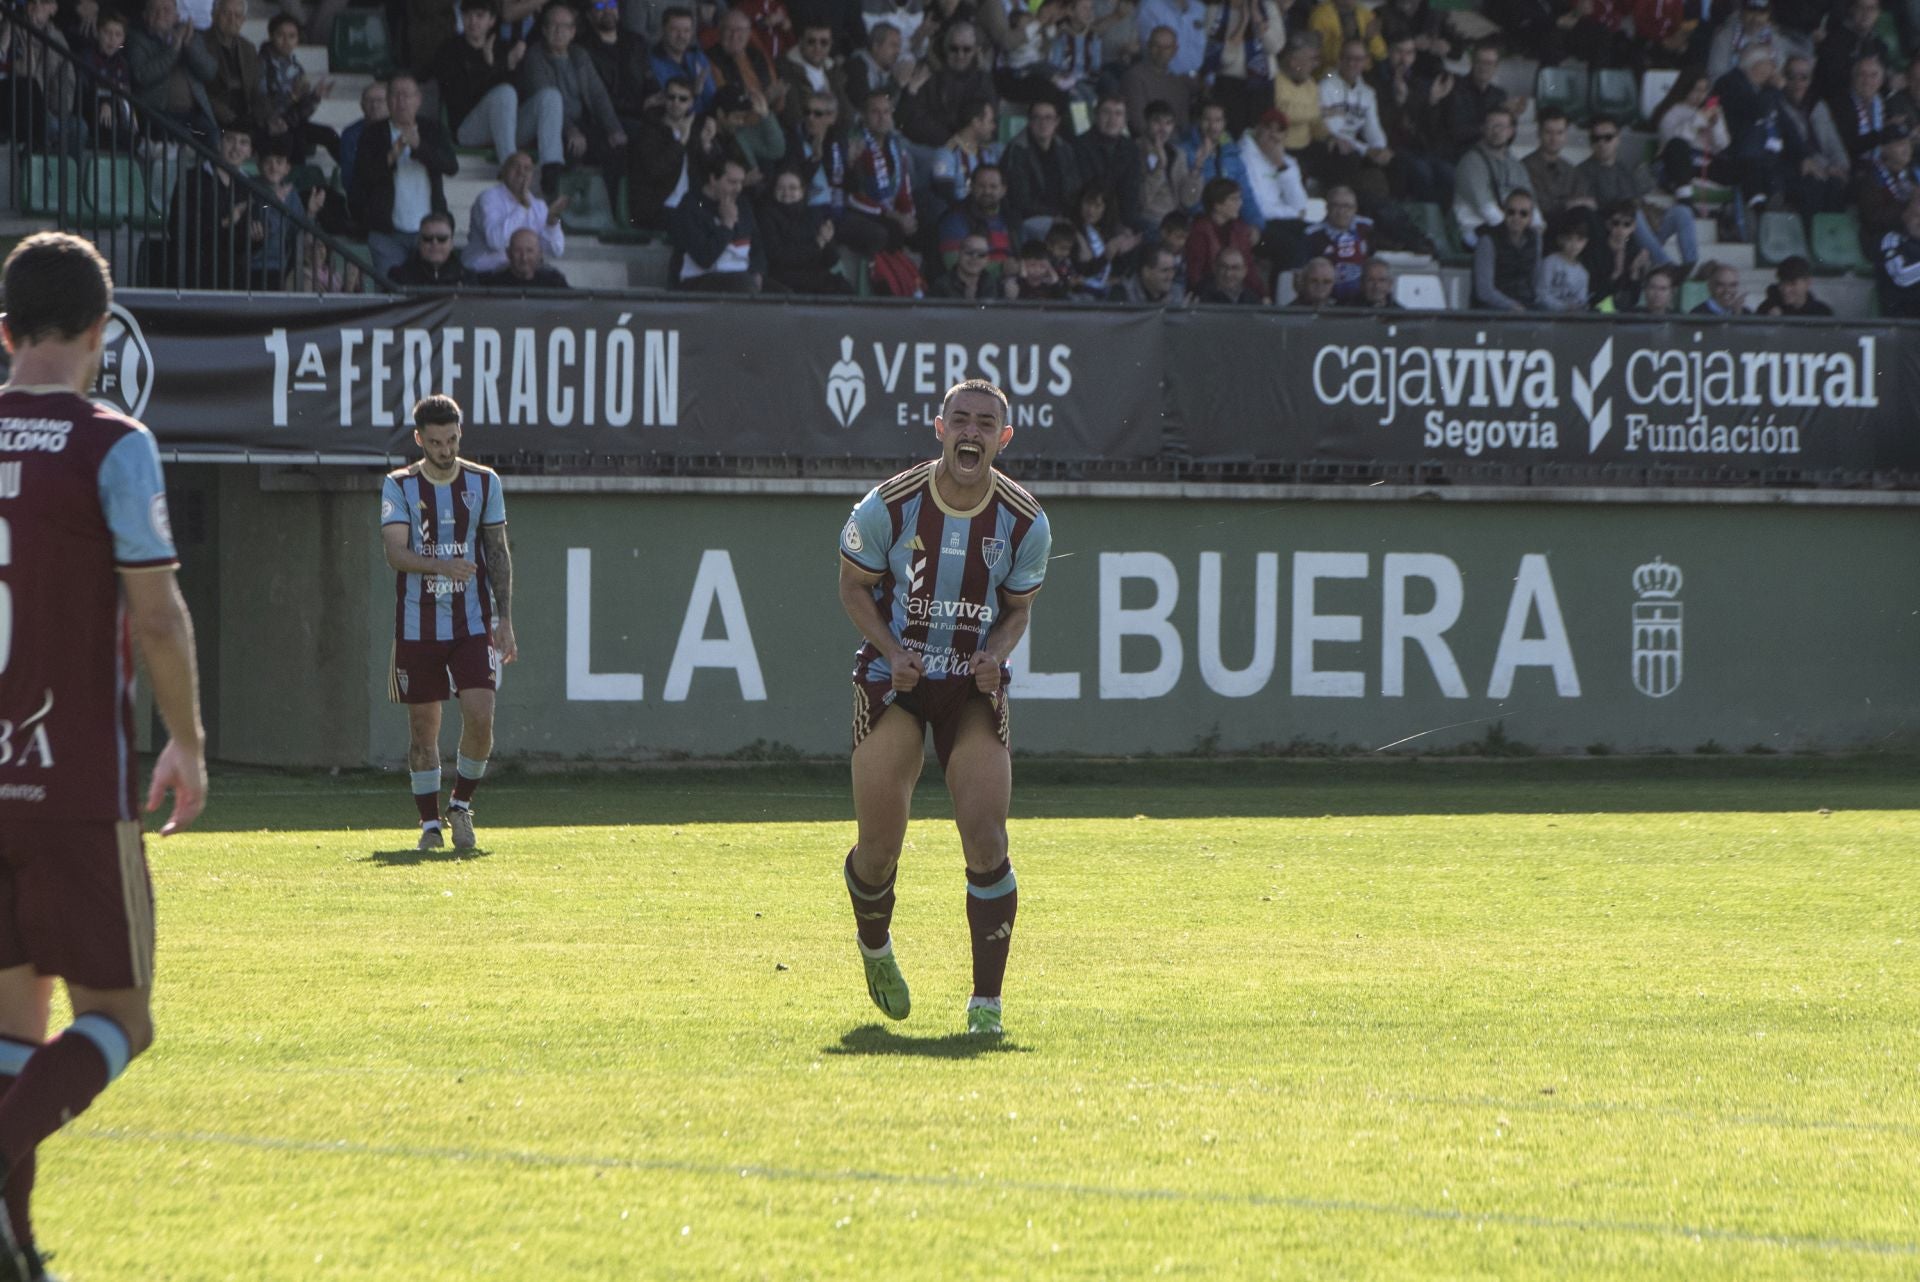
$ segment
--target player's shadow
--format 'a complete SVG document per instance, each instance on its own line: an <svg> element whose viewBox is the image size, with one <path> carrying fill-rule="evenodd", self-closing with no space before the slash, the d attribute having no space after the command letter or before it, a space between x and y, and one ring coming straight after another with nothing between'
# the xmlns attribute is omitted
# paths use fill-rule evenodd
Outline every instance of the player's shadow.
<svg viewBox="0 0 1920 1282"><path fill-rule="evenodd" d="M486 857L490 852L484 848L475 847L471 849L444 848L423 850L414 848L371 851L361 862L391 867L406 867L429 863L470 861Z"/></svg>
<svg viewBox="0 0 1920 1282"><path fill-rule="evenodd" d="M848 1056L913 1056L944 1059L969 1059L991 1054L1030 1053L1030 1049L1011 1042L1004 1037L992 1037L960 1032L936 1036L902 1035L880 1024L868 1024L850 1030L843 1035L839 1042L822 1048L822 1054Z"/></svg>

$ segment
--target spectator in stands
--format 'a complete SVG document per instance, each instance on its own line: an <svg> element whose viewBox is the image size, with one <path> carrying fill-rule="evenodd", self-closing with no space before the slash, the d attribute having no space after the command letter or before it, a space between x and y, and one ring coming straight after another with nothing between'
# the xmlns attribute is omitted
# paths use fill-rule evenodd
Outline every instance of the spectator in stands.
<svg viewBox="0 0 1920 1282"><path fill-rule="evenodd" d="M1241 188L1230 179L1215 179L1206 184L1202 193L1203 217L1194 222L1186 247L1186 281L1205 282L1213 278L1214 259L1228 247L1241 250L1248 265L1254 262L1255 231L1240 215L1243 199ZM1265 297L1265 280L1257 268L1249 268L1248 284Z"/></svg>
<svg viewBox="0 0 1920 1282"><path fill-rule="evenodd" d="M1908 63L1903 85L1887 99L1887 116L1889 120L1904 118L1913 126L1920 127L1920 50L1916 50ZM1896 64L1889 62L1885 65L1890 69Z"/></svg>
<svg viewBox="0 0 1920 1282"><path fill-rule="evenodd" d="M1467 44L1447 15L1433 6L1430 0L1387 0L1374 11L1390 58L1394 44L1404 41L1412 43L1414 57L1408 68L1412 75L1423 81L1432 81L1444 70L1445 63L1455 57ZM1380 59L1376 59L1374 69L1378 72Z"/></svg>
<svg viewBox="0 0 1920 1282"><path fill-rule="evenodd" d="M880 22L868 30L866 46L852 55L847 64L847 95L854 105L856 114L863 110L870 92L882 88L897 98L913 69L912 59L902 57L903 42L899 28L888 22Z"/></svg>
<svg viewBox="0 0 1920 1282"><path fill-rule="evenodd" d="M384 125L390 117L386 82L375 80L363 89L360 99L362 118L349 124L341 132L341 176L346 181L349 203L352 203L352 179L357 170L358 144L368 128ZM355 208L354 217L359 220L360 216Z"/></svg>
<svg viewBox="0 0 1920 1282"><path fill-rule="evenodd" d="M1606 311L1628 311L1637 304L1646 276L1653 268L1652 255L1635 238L1637 210L1633 201L1620 201L1609 206L1605 211L1600 234L1590 240L1583 259L1589 279L1589 302L1594 309Z"/></svg>
<svg viewBox="0 0 1920 1282"><path fill-rule="evenodd" d="M1554 107L1540 109L1537 118L1539 147L1522 160L1529 188L1533 193L1543 217L1550 221L1569 207L1590 208L1594 201L1583 191L1580 172L1564 158L1563 153L1569 129L1569 120L1565 111Z"/></svg>
<svg viewBox="0 0 1920 1282"><path fill-rule="evenodd" d="M738 0L729 8L746 14L751 22L753 42L777 69L784 55L793 45L796 38L796 29L784 0Z"/></svg>
<svg viewBox="0 0 1920 1282"><path fill-rule="evenodd" d="M1186 249L1189 241L1193 219L1186 211L1173 211L1163 218L1158 229L1157 247L1165 249L1175 257L1174 278L1177 289L1183 296L1187 293Z"/></svg>
<svg viewBox="0 0 1920 1282"><path fill-rule="evenodd" d="M1716 88L1725 108L1730 144L1709 166L1709 177L1737 189L1733 210L1736 228L1745 235L1747 207L1783 197L1788 168L1782 124L1782 96L1774 84L1776 70L1771 47L1759 45L1747 47L1740 52L1740 69L1720 80Z"/></svg>
<svg viewBox="0 0 1920 1282"><path fill-rule="evenodd" d="M1405 36L1390 43L1387 58L1375 67L1370 79L1375 91L1377 108L1392 159L1389 170L1397 191L1408 200L1450 206L1453 196L1454 174L1446 115L1441 108L1452 88L1452 78L1443 65L1429 75L1415 74L1421 53L1415 37Z"/></svg>
<svg viewBox="0 0 1920 1282"><path fill-rule="evenodd" d="M1325 158L1316 176L1324 183L1340 183L1354 188L1364 208L1375 210L1387 200L1390 187L1388 172L1394 158L1381 123L1376 92L1363 76L1370 64L1367 45L1358 39L1346 41L1340 48L1336 69L1320 81L1319 104L1327 133Z"/></svg>
<svg viewBox="0 0 1920 1282"><path fill-rule="evenodd" d="M1319 83L1315 74L1318 61L1318 41L1309 34L1289 41L1279 59L1279 73L1274 82L1271 106L1262 106L1244 118L1235 118L1229 110L1228 123L1234 133L1242 133L1271 109L1279 111L1288 121L1285 145L1308 168L1325 162L1328 131L1322 113Z"/></svg>
<svg viewBox="0 0 1920 1282"><path fill-rule="evenodd" d="M1533 309L1542 248L1541 233L1535 226L1536 213L1531 194L1522 188L1509 192L1502 205L1502 222L1482 227L1475 245L1473 304L1476 308L1500 311L1524 311Z"/></svg>
<svg viewBox="0 0 1920 1282"><path fill-rule="evenodd" d="M1622 126L1618 120L1605 114L1593 116L1589 126L1590 156L1577 167L1584 193L1604 209L1629 200L1636 208L1635 241L1648 251L1656 266L1673 261L1663 246L1670 239L1674 240L1682 262L1690 265L1698 259L1696 221L1692 206L1680 200L1663 209L1650 209L1644 202L1656 186L1650 169L1644 165L1629 167L1619 159Z"/></svg>
<svg viewBox="0 0 1920 1282"><path fill-rule="evenodd" d="M1225 0L1211 7L1202 71L1211 77L1211 94L1226 107L1230 129L1237 133L1269 107L1278 106L1301 124L1303 132L1318 106L1313 79L1318 60L1318 40L1308 35L1289 45L1281 12L1274 0ZM1275 77L1275 58L1285 49L1280 78ZM1313 98L1313 113L1305 100L1295 103L1295 97ZM1295 44L1301 49L1296 60Z"/></svg>
<svg viewBox="0 0 1920 1282"><path fill-rule="evenodd" d="M752 20L744 10L734 7L720 17L719 38L709 55L715 78L721 88L737 87L746 95L760 94L775 113L784 106L787 84L778 75L771 60L766 53L754 44Z"/></svg>
<svg viewBox="0 0 1920 1282"><path fill-rule="evenodd" d="M776 173L769 193L756 206L756 226L766 257L766 285L802 294L843 295L853 292L847 280L834 270L840 258L834 240L834 225L825 215L825 210L807 204L804 183L799 174L788 168Z"/></svg>
<svg viewBox="0 0 1920 1282"><path fill-rule="evenodd" d="M1844 7L1844 15L1838 22L1829 20L1820 43L1812 90L1816 99L1831 99L1845 94L1850 87L1855 66L1863 57L1874 57L1884 68L1896 66L1893 51L1874 33L1882 12L1878 0L1853 0Z"/></svg>
<svg viewBox="0 0 1920 1282"><path fill-rule="evenodd" d="M1221 104L1209 101L1203 104L1193 139L1186 146L1190 166L1203 182L1218 178L1228 178L1244 185L1246 175L1237 139L1227 128L1226 110Z"/></svg>
<svg viewBox="0 0 1920 1282"><path fill-rule="evenodd" d="M1546 66L1557 65L1566 58L1567 32L1577 18L1577 10L1550 0L1489 0L1482 9L1483 15L1498 25L1505 44L1520 54Z"/></svg>
<svg viewBox="0 0 1920 1282"><path fill-rule="evenodd" d="M1716 6L1688 0L1634 0L1634 26L1640 54L1646 66L1667 69L1678 69L1703 60L1707 43L1706 28L1701 21L1702 11Z"/></svg>
<svg viewBox="0 0 1920 1282"><path fill-rule="evenodd" d="M139 23L128 31L128 57L136 103L144 110L168 116L209 142L218 135L202 81L212 76L215 64L203 46L192 38L192 26L179 18L174 0L147 0Z"/></svg>
<svg viewBox="0 0 1920 1282"><path fill-rule="evenodd" d="M452 216L435 211L422 218L414 252L388 276L398 286L451 289L475 283L473 277L453 251L455 229Z"/></svg>
<svg viewBox="0 0 1920 1282"><path fill-rule="evenodd" d="M506 265L501 269L477 275L476 284L485 288L566 290L571 286L559 270L544 264L541 239L538 233L530 229L523 229L514 233L509 240Z"/></svg>
<svg viewBox="0 0 1920 1282"><path fill-rule="evenodd" d="M1776 68L1793 56L1811 57L1813 52L1809 41L1773 23L1770 0L1743 0L1738 13L1723 22L1711 41L1706 63L1706 72L1710 81L1718 82L1742 65L1742 59L1750 50L1766 50Z"/></svg>
<svg viewBox="0 0 1920 1282"><path fill-rule="evenodd" d="M1655 107L1651 119L1660 144L1659 157L1662 185L1679 200L1692 201L1695 177L1706 172L1714 158L1725 152L1731 143L1725 112L1704 72L1697 67L1683 70L1665 97Z"/></svg>
<svg viewBox="0 0 1920 1282"><path fill-rule="evenodd" d="M1154 306L1181 306L1186 302L1184 286L1176 277L1179 257L1175 251L1163 244L1149 249L1143 254L1137 271L1123 280L1114 296L1115 301Z"/></svg>
<svg viewBox="0 0 1920 1282"><path fill-rule="evenodd" d="M1920 318L1920 194L1911 197L1903 210L1900 228L1885 234L1878 248L1878 297L1881 316L1897 318Z"/></svg>
<svg viewBox="0 0 1920 1282"><path fill-rule="evenodd" d="M941 220L938 231L939 248L945 266L951 268L956 262L961 244L969 237L979 237L989 245L989 267L997 273L1005 269L1012 256L1012 230L1002 211L1005 188L1004 175L999 166L987 164L976 170L966 200L952 207Z"/></svg>
<svg viewBox="0 0 1920 1282"><path fill-rule="evenodd" d="M1514 132L1514 116L1504 107L1489 111L1484 118L1482 141L1459 160L1455 175L1454 213L1465 244L1473 246L1481 228L1504 226L1508 216L1501 211L1510 193L1526 191L1529 211L1535 210L1525 166L1513 156L1510 145Z"/></svg>
<svg viewBox="0 0 1920 1282"><path fill-rule="evenodd" d="M1683 269L1675 266L1663 266L1655 268L1648 273L1643 289L1638 313L1646 315L1667 316L1677 314L1681 280Z"/></svg>
<svg viewBox="0 0 1920 1282"><path fill-rule="evenodd" d="M290 15L283 13L270 20L268 40L259 47L259 60L267 113L265 133L271 139L288 139L287 153L293 165L303 164L314 147L324 148L339 162L340 135L334 130L311 119L333 84L329 76L312 83L296 56L300 33L298 22Z"/></svg>
<svg viewBox="0 0 1920 1282"><path fill-rule="evenodd" d="M1692 309L1692 314L1719 316L1737 316L1747 314L1742 290L1739 270L1733 266L1712 260L1703 266L1702 273L1708 285L1709 297Z"/></svg>
<svg viewBox="0 0 1920 1282"><path fill-rule="evenodd" d="M1074 298L1079 294L1081 282L1076 266L1075 255L1077 238L1074 223L1064 220L1051 225L1044 240L1056 277L1066 288L1067 297Z"/></svg>
<svg viewBox="0 0 1920 1282"><path fill-rule="evenodd" d="M1315 258L1307 261L1295 275L1295 296L1287 310L1321 310L1335 305L1333 294L1335 275L1332 265L1324 259Z"/></svg>
<svg viewBox="0 0 1920 1282"><path fill-rule="evenodd" d="M1003 282L1003 292L1007 298L1020 301L1058 301L1067 298L1067 287L1055 271L1045 242L1030 238L1021 245L1017 274Z"/></svg>
<svg viewBox="0 0 1920 1282"><path fill-rule="evenodd" d="M437 122L420 118L421 90L411 74L397 73L387 80L387 97L390 115L383 132L378 127L360 139L349 202L368 230L368 247L375 267L384 274L402 263L415 241L422 217L433 211L447 212L443 179L458 173L458 161L450 136Z"/></svg>
<svg viewBox="0 0 1920 1282"><path fill-rule="evenodd" d="M206 81L206 90L216 124L224 131L238 129L257 136L265 131L270 110L261 75L260 58L254 46L240 35L246 18L246 0L215 0L211 27L195 36L214 69Z"/></svg>
<svg viewBox="0 0 1920 1282"><path fill-rule="evenodd" d="M291 145L284 137L270 141L259 161L261 182L273 196L271 202L257 202L252 216L262 231L252 242L249 283L253 289L271 292L280 291L294 265L293 254L300 230L288 213L296 211L317 215L326 195L324 187L316 186L304 200L291 181L292 168Z"/></svg>
<svg viewBox="0 0 1920 1282"><path fill-rule="evenodd" d="M1889 118L1884 100L1880 96L1885 76L1884 66L1878 57L1869 56L1853 66L1847 92L1829 100L1831 120L1844 147L1856 163L1878 145L1893 123ZM1901 128L1911 129L1915 122L1907 121Z"/></svg>
<svg viewBox="0 0 1920 1282"><path fill-rule="evenodd" d="M998 165L1000 157L997 108L993 100L980 97L959 110L961 124L933 159L931 181L935 193L948 205L966 200L973 174L983 166Z"/></svg>
<svg viewBox="0 0 1920 1282"><path fill-rule="evenodd" d="M955 258L948 271L938 277L928 292L931 297L982 302L995 301L1002 296L997 280L989 265L990 248L986 239L976 234L963 237L955 252Z"/></svg>
<svg viewBox="0 0 1920 1282"><path fill-rule="evenodd" d="M832 99L837 119L850 119L854 113L847 95L846 72L842 62L832 56L833 31L823 23L802 28L797 44L780 60L779 71L788 84L786 122L791 130L803 130L814 96L824 94Z"/></svg>
<svg viewBox="0 0 1920 1282"><path fill-rule="evenodd" d="M662 17L661 38L651 53L651 74L654 81L663 85L675 77L682 77L692 86L696 112L704 112L710 107L718 86L710 60L695 44L695 25L693 13L686 8L675 6L665 10Z"/></svg>
<svg viewBox="0 0 1920 1282"><path fill-rule="evenodd" d="M1320 41L1319 71L1323 74L1345 73L1340 64L1345 55L1345 46L1352 41L1360 43L1363 60L1354 77L1362 76L1378 61L1386 57L1386 42L1380 29L1377 10L1362 6L1355 0L1321 0L1311 10L1308 20L1309 31Z"/></svg>
<svg viewBox="0 0 1920 1282"><path fill-rule="evenodd" d="M862 114L862 126L850 143L848 159L847 206L839 231L848 246L869 251L900 248L917 231L918 221L911 181L911 160L904 141L894 128L894 99L883 87L870 90Z"/></svg>
<svg viewBox="0 0 1920 1282"><path fill-rule="evenodd" d="M1240 217L1259 234L1258 256L1275 272L1292 269L1300 260L1299 241L1305 226L1307 196L1301 167L1286 150L1287 118L1277 109L1269 109L1240 142L1241 162L1245 176Z"/></svg>
<svg viewBox="0 0 1920 1282"><path fill-rule="evenodd" d="M1189 165L1185 150L1174 140L1175 118L1173 109L1164 102L1157 101L1148 106L1146 130L1138 142L1140 178L1138 218L1148 227L1157 227L1169 212L1191 208L1198 203L1204 179Z"/></svg>
<svg viewBox="0 0 1920 1282"><path fill-rule="evenodd" d="M1075 241L1072 253L1079 294L1090 299L1103 299L1117 278L1115 263L1126 259L1140 244L1141 234L1122 222L1113 211L1116 203L1109 188L1097 182L1090 182L1081 191L1076 201L1078 216L1074 223Z"/></svg>
<svg viewBox="0 0 1920 1282"><path fill-rule="evenodd" d="M1118 94L1102 94L1095 110L1092 128L1074 139L1075 160L1083 182L1104 185L1112 195L1109 212L1130 229L1138 226L1140 214L1141 160L1138 145L1127 131L1125 103Z"/></svg>
<svg viewBox="0 0 1920 1282"><path fill-rule="evenodd" d="M1173 51L1165 67L1172 75L1191 79L1198 89L1208 40L1209 6L1201 0L1143 0L1136 14L1136 31L1147 50L1148 59L1152 58L1152 33L1159 28L1165 28L1174 35Z"/></svg>
<svg viewBox="0 0 1920 1282"><path fill-rule="evenodd" d="M1360 215L1356 193L1349 187L1337 186L1328 189L1326 197L1326 218L1305 228L1303 252L1309 258L1323 258L1333 264L1336 274L1334 297L1338 303L1351 304L1360 297L1364 266L1372 258L1375 248L1373 220Z"/></svg>
<svg viewBox="0 0 1920 1282"><path fill-rule="evenodd" d="M747 163L747 188L749 196L757 196L764 189L767 178L786 155L786 137L767 100L756 91L748 91L738 84L726 84L716 96L714 112L724 132Z"/></svg>
<svg viewBox="0 0 1920 1282"><path fill-rule="evenodd" d="M642 230L664 229L668 210L700 177L689 174L688 157L696 121L693 110L694 88L686 77L676 76L661 89L660 102L646 111L635 145L629 149L628 209L631 225Z"/></svg>
<svg viewBox="0 0 1920 1282"><path fill-rule="evenodd" d="M1863 163L1855 187L1855 198L1864 249L1873 256L1886 235L1900 228L1905 207L1920 189L1920 175L1914 164L1912 136L1905 133L1893 133Z"/></svg>
<svg viewBox="0 0 1920 1282"><path fill-rule="evenodd" d="M1465 81L1450 81L1451 87L1444 93L1452 158L1457 162L1485 139L1485 118L1493 111L1505 111L1509 119L1509 137L1513 121L1524 111L1525 100L1510 95L1495 83L1501 60L1500 46L1486 40L1474 48L1469 75Z"/></svg>
<svg viewBox="0 0 1920 1282"><path fill-rule="evenodd" d="M1830 107L1811 94L1812 66L1805 57L1794 57L1785 65L1781 116L1783 142L1789 157L1799 157L1797 168L1789 168L1786 191L1791 204L1802 213L1837 212L1846 208L1852 165L1834 124Z"/></svg>
<svg viewBox="0 0 1920 1282"><path fill-rule="evenodd" d="M1564 210L1548 224L1548 237L1553 251L1543 255L1536 270L1534 305L1541 310L1555 312L1582 312L1588 309L1590 290L1589 276L1582 261L1588 242L1588 219L1582 210Z"/></svg>
<svg viewBox="0 0 1920 1282"><path fill-rule="evenodd" d="M184 289L229 290L243 288L248 280L250 258L256 231L264 237L264 229L253 221L251 197L234 184L232 173L252 159L252 136L241 130L229 130L220 137L220 155L230 169L207 161L180 177L169 220L167 259L173 284Z"/></svg>
<svg viewBox="0 0 1920 1282"><path fill-rule="evenodd" d="M512 235L522 229L534 231L542 243L544 259L564 258L566 243L561 219L571 200L563 195L550 205L533 191L535 168L531 155L516 151L500 169L498 182L485 190L474 200L469 219L469 240L462 253L464 265L476 275L498 270L507 265L507 253Z"/></svg>
<svg viewBox="0 0 1920 1282"><path fill-rule="evenodd" d="M803 31L810 26L825 26L832 32L834 39L833 49L835 57L845 59L864 44L867 34L860 0L788 0L787 6L794 28ZM633 25L632 11L636 8L659 5L663 0L623 0L623 9L629 26ZM656 36L661 22L655 19L654 28Z"/></svg>
<svg viewBox="0 0 1920 1282"><path fill-rule="evenodd" d="M127 22L118 13L101 13L95 26L95 41L78 55L82 74L78 106L97 150L128 151L133 145L133 116L128 100L132 92L131 64L126 52ZM0 94L7 88L0 84Z"/></svg>
<svg viewBox="0 0 1920 1282"><path fill-rule="evenodd" d="M622 128L630 136L636 132L645 110L650 88L651 61L646 39L622 26L620 0L591 0L587 12L587 36L580 41L608 93Z"/></svg>
<svg viewBox="0 0 1920 1282"><path fill-rule="evenodd" d="M840 116L839 100L831 90L814 92L809 98L799 127L788 132L787 164L801 174L808 188L808 203L836 218L845 207L848 145L838 123Z"/></svg>
<svg viewBox="0 0 1920 1282"><path fill-rule="evenodd" d="M983 101L997 107L998 95L991 71L981 57L982 39L971 22L957 20L939 34L938 59L919 64L902 89L898 107L901 131L914 144L936 147L944 145L958 129L963 129ZM997 134L982 141L997 142Z"/></svg>
<svg viewBox="0 0 1920 1282"><path fill-rule="evenodd" d="M1072 146L1058 137L1060 113L1050 101L1033 103L1026 128L1009 144L1004 156L1011 218L1027 225L1027 236L1044 236L1043 226L1068 215L1070 199L1083 182Z"/></svg>
<svg viewBox="0 0 1920 1282"><path fill-rule="evenodd" d="M1170 68L1177 50L1177 36L1171 27L1157 26L1147 35L1143 58L1122 74L1119 91L1125 103L1128 129L1138 137L1145 137L1148 125L1148 112L1153 103L1164 103L1178 123L1191 118L1195 84L1190 76L1179 74Z"/></svg>
<svg viewBox="0 0 1920 1282"><path fill-rule="evenodd" d="M1795 317L1830 317L1834 315L1832 307L1812 295L1811 288L1812 270L1810 262L1803 256L1795 255L1782 260L1776 268L1776 282L1769 287L1766 295L1756 314L1768 316Z"/></svg>
<svg viewBox="0 0 1920 1282"><path fill-rule="evenodd" d="M444 41L436 52L433 68L442 107L460 146L477 146L490 142L501 164L522 145L537 142L538 161L544 170L564 167L563 104L557 87L530 94L523 102L512 80L528 49L524 43L503 44L497 37L499 0L461 0L461 37Z"/></svg>
<svg viewBox="0 0 1920 1282"><path fill-rule="evenodd" d="M1395 283L1392 266L1381 258L1373 258L1368 261L1363 270L1360 295L1356 302L1356 306L1376 310L1401 310L1402 306L1397 300L1395 293Z"/></svg>
<svg viewBox="0 0 1920 1282"><path fill-rule="evenodd" d="M1564 48L1592 67L1618 68L1637 66L1644 57L1635 35L1630 35L1626 28L1632 13L1632 0L1575 0L1569 11L1561 16L1558 24L1564 33Z"/></svg>
<svg viewBox="0 0 1920 1282"><path fill-rule="evenodd" d="M562 134L567 162L582 160L605 169L611 186L625 169L628 139L605 87L586 52L573 44L578 21L572 9L562 0L553 0L541 14L541 40L530 47L518 71L518 86L523 97L530 99L549 88L558 90L562 101ZM558 172L547 170L542 173L542 188L549 197L557 194Z"/></svg>
<svg viewBox="0 0 1920 1282"><path fill-rule="evenodd" d="M736 160L727 160L669 214L669 235L680 261L676 288L715 292L758 293L765 268L764 251L759 241L751 206L740 200L746 172Z"/></svg>
<svg viewBox="0 0 1920 1282"><path fill-rule="evenodd" d="M1205 304L1245 306L1257 305L1263 301L1262 295L1247 283L1251 272L1247 257L1240 250L1230 247L1222 250L1215 256L1210 281L1200 290L1196 301Z"/></svg>

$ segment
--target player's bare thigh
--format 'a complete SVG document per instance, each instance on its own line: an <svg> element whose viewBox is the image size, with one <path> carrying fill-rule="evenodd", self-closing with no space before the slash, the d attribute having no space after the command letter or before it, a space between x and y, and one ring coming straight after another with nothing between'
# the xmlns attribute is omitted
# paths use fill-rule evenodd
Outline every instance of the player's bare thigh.
<svg viewBox="0 0 1920 1282"><path fill-rule="evenodd" d="M0 1035L20 1041L35 1043L44 1041L48 1022L53 979L39 974L31 963L0 970Z"/></svg>
<svg viewBox="0 0 1920 1282"><path fill-rule="evenodd" d="M913 791L921 771L924 755L924 729L918 717L898 706L887 708L852 754L852 775L859 843L854 853L854 873L871 885L885 882L897 862L910 816Z"/></svg>
<svg viewBox="0 0 1920 1282"><path fill-rule="evenodd" d="M1011 763L1009 751L999 738L995 728L993 708L985 698L968 698L963 707L945 772L967 868L982 873L996 869L1007 857L1008 842L1006 828L1011 796Z"/></svg>
<svg viewBox="0 0 1920 1282"><path fill-rule="evenodd" d="M140 1055L152 1044L154 1033L151 1014L151 987L115 989L95 989L68 982L68 993L75 1015L94 1013L102 1014L113 1020L127 1036L131 1055Z"/></svg>

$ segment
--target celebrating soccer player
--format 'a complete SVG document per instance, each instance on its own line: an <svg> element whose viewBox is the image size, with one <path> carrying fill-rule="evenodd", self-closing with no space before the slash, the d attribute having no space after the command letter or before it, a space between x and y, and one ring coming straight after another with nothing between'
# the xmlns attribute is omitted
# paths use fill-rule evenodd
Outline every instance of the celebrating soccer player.
<svg viewBox="0 0 1920 1282"><path fill-rule="evenodd" d="M411 786L421 823L419 850L437 849L444 844L439 803L442 774L439 750L441 704L457 694L463 720L455 780L445 816L457 850L475 847L472 800L491 755L498 668L518 658L511 618L512 570L500 477L492 470L459 457L463 413L451 396L425 397L413 407L414 439L424 458L386 475L380 516L387 563L396 571L396 628L389 698L408 707L410 733L409 764Z"/></svg>
<svg viewBox="0 0 1920 1282"><path fill-rule="evenodd" d="M1051 541L1049 522L1034 498L991 465L1012 438L1007 397L989 381L967 380L949 389L934 425L942 454L879 485L857 505L841 533L840 601L865 640L854 665L853 781L859 840L844 865L870 997L885 1015L900 1020L909 1014L910 994L889 936L896 871L929 728L951 794L966 867L967 911L973 951L973 994L966 1009L969 1032L1002 1033L1001 992L1018 900L1006 830L1011 788L1006 660L1027 629L1033 599L1044 579Z"/></svg>
<svg viewBox="0 0 1920 1282"><path fill-rule="evenodd" d="M87 400L100 364L111 296L110 268L88 241L46 232L25 239L5 261L0 337L13 357L9 381L0 390L0 1086L0 1173L6 1212L0 1219L0 1282L25 1282L45 1276L28 1215L38 1144L90 1104L152 1041L153 907L138 810L133 714L133 645L144 658L169 738L155 765L146 808L157 809L171 790L175 804L163 836L190 824L204 804L207 786L192 623L180 592L158 451L146 427ZM49 975L64 979L75 1018L65 1032L45 1045Z"/></svg>

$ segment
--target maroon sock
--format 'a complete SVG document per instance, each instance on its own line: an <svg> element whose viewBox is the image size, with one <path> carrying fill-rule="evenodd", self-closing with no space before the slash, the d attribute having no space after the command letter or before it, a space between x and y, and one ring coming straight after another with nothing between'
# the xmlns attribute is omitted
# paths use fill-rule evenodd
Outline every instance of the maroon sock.
<svg viewBox="0 0 1920 1282"><path fill-rule="evenodd" d="M1001 995L1018 903L1017 883L1009 859L990 872L978 874L969 868L966 872L968 891L966 908L972 942L973 970L973 997L997 997Z"/></svg>
<svg viewBox="0 0 1920 1282"><path fill-rule="evenodd" d="M470 805L473 796L481 780L474 778L470 778L463 774L456 774L451 796L452 801Z"/></svg>
<svg viewBox="0 0 1920 1282"><path fill-rule="evenodd" d="M70 1029L34 1052L21 1073L0 1100L0 1158L9 1174L8 1202L12 1201L11 1176L30 1160L37 1145L85 1110L110 1082L110 1068L105 1053L93 1040Z"/></svg>
<svg viewBox="0 0 1920 1282"><path fill-rule="evenodd" d="M436 822L440 819L439 810L439 793L435 792L413 794L422 823L431 822Z"/></svg>

